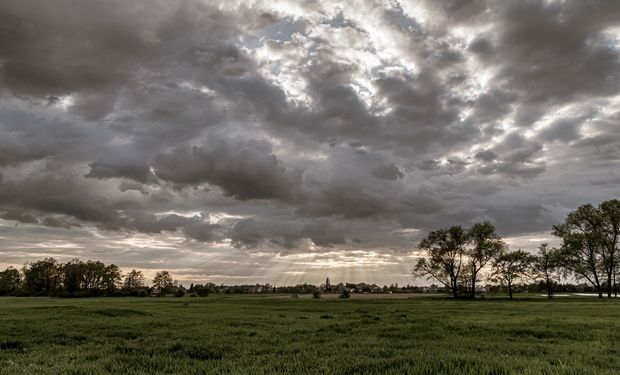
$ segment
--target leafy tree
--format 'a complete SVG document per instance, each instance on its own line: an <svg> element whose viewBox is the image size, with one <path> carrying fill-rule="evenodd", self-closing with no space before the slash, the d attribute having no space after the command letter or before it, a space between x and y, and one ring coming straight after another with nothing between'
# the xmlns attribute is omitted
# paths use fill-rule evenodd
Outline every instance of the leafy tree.
<svg viewBox="0 0 620 375"><path fill-rule="evenodd" d="M23 271L25 288L27 292L36 295L52 295L60 290L62 279L62 270L59 263L53 258L47 258L25 265Z"/></svg>
<svg viewBox="0 0 620 375"><path fill-rule="evenodd" d="M560 254L558 249L550 248L547 243L543 243L538 249L538 254L533 257L532 271L533 271L535 277L540 280L545 284L546 291L549 299L552 298L553 292L553 286L559 276L558 273L558 267L560 263Z"/></svg>
<svg viewBox="0 0 620 375"><path fill-rule="evenodd" d="M84 270L83 283L83 289L88 290L92 294L99 295L103 286L103 279L105 275L106 269L106 265L99 261L90 261L85 262L83 266Z"/></svg>
<svg viewBox="0 0 620 375"><path fill-rule="evenodd" d="M458 296L460 278L462 270L466 267L465 248L468 240L466 231L460 226L453 226L449 228L432 231L419 243L418 248L424 252L425 257L418 260L412 273L414 277L419 277L423 276L429 279L434 279L449 288L454 297Z"/></svg>
<svg viewBox="0 0 620 375"><path fill-rule="evenodd" d="M84 275L85 271L84 263L78 259L74 259L62 265L63 279L63 286L65 291L70 294L73 295L77 293L83 288Z"/></svg>
<svg viewBox="0 0 620 375"><path fill-rule="evenodd" d="M169 292L171 292L174 286L173 278L168 271L161 271L157 272L153 280L153 288L157 293L157 294L162 296Z"/></svg>
<svg viewBox="0 0 620 375"><path fill-rule="evenodd" d="M127 290L132 291L139 289L144 288L145 284L145 278L142 272L134 269L128 273L125 277L123 284L123 288Z"/></svg>
<svg viewBox="0 0 620 375"><path fill-rule="evenodd" d="M563 239L560 255L561 266L568 272L574 275L579 279L587 280L595 289L601 299L603 295L603 289L600 277L605 274L605 270L610 266L609 257L605 255L605 238L601 231L602 223L600 212L590 204L581 206L576 210L568 214L564 222L554 226L553 234Z"/></svg>
<svg viewBox="0 0 620 375"><path fill-rule="evenodd" d="M502 285L507 287L510 299L513 299L513 287L515 282L527 276L532 264L533 258L530 254L522 250L516 250L518 251L504 253L497 257L493 263L492 270L492 278L497 281Z"/></svg>
<svg viewBox="0 0 620 375"><path fill-rule="evenodd" d="M181 297L185 296L186 292L186 290L183 286L179 286L181 287L176 288L175 295L175 297Z"/></svg>
<svg viewBox="0 0 620 375"><path fill-rule="evenodd" d="M12 267L8 267L5 271L0 272L0 295L7 295L14 294L21 286L22 278L20 272L16 269Z"/></svg>
<svg viewBox="0 0 620 375"><path fill-rule="evenodd" d="M598 208L600 224L599 230L601 235L604 249L603 253L605 273L607 280L606 284L607 288L607 296L611 298L612 292L617 293L616 282L616 272L618 268L618 257L620 237L620 200L615 199L602 202Z"/></svg>
<svg viewBox="0 0 620 375"><path fill-rule="evenodd" d="M114 264L112 264L104 267L102 274L100 287L109 296L113 295L117 287L121 284L122 276L121 272L118 266Z"/></svg>
<svg viewBox="0 0 620 375"><path fill-rule="evenodd" d="M471 282L471 298L475 298L476 284L481 270L493 259L502 253L507 246L500 236L495 233L495 228L490 222L474 223L467 234L469 246L466 248L465 253L468 259L468 275Z"/></svg>

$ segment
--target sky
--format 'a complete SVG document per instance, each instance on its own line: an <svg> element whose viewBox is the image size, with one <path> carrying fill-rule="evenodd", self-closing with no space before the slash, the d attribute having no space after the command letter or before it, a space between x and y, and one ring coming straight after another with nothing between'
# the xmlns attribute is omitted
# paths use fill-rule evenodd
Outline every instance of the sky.
<svg viewBox="0 0 620 375"><path fill-rule="evenodd" d="M620 1L399 1L395 0L215 1L134 0L68 1L7 0L0 2L0 267L17 266L43 257L92 259L119 265L123 270L142 269L148 277L165 268L182 282L295 284L301 282L360 282L425 284L409 275L418 255L416 246L429 230L490 220L512 248L534 249L543 242L557 243L550 229L579 205L618 197L620 181Z"/></svg>

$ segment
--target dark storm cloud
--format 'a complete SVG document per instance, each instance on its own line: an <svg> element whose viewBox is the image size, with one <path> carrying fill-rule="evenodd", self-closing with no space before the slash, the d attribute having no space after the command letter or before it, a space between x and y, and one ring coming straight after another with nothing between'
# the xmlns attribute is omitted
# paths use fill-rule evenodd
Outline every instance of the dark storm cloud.
<svg viewBox="0 0 620 375"><path fill-rule="evenodd" d="M292 201L296 199L301 188L301 173L296 171L290 172L281 166L276 156L272 152L272 147L267 141L234 139L208 139L205 145L173 149L168 153L159 155L155 158L154 167L155 174L163 180L185 185L191 185L206 182L219 186L226 196L230 196L240 200L261 199L272 199L286 201Z"/></svg>
<svg viewBox="0 0 620 375"><path fill-rule="evenodd" d="M346 249L377 249L388 252L408 250L425 231L441 226L491 219L506 236L546 231L569 210L582 203L602 200L617 194L617 169L620 152L620 4L610 1L535 1L361 2L226 3L211 1L105 1L90 3L59 1L6 1L0 4L0 217L16 233L12 245L24 240L29 230L93 243L89 230L97 231L115 247L120 235L174 244L175 255L154 247L144 260L171 259L180 251L179 238L194 250L224 248L235 254L284 253Z"/></svg>

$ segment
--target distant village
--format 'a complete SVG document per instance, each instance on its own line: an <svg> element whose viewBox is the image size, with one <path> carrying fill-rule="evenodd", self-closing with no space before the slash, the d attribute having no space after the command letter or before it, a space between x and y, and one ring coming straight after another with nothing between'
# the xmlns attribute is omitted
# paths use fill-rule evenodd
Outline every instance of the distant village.
<svg viewBox="0 0 620 375"><path fill-rule="evenodd" d="M328 277L325 283L318 285L305 283L292 286L278 286L269 284L229 285L218 285L211 283L203 284L191 284L187 290L188 294L195 293L205 288L209 293L218 294L303 294L325 293L340 293L347 292L353 294L394 294L398 293L405 294L409 293L426 294L449 293L449 288L435 284L423 286L406 285L400 286L396 283L389 286L365 283L345 283L331 284ZM569 293L592 293L596 292L595 288L585 283L574 284L570 283L556 284L555 288L556 292ZM544 293L546 286L541 282L533 282L529 284L522 284L515 287L515 293ZM504 289L503 285L487 284L477 288L477 293L502 293Z"/></svg>
<svg viewBox="0 0 620 375"><path fill-rule="evenodd" d="M197 285L191 284L188 290L190 294L196 289L207 287L210 293L239 294L283 293L288 294L306 294L319 292L324 293L341 293L346 291L350 293L362 294L373 293L379 294L404 293L437 293L441 291L441 288L434 284L429 286L416 286L410 285L400 286L397 284L386 285L380 286L376 284L360 283L345 283L331 284L328 277L325 283L318 285L306 283L289 286L278 286L269 284L239 285L230 286L213 284Z"/></svg>

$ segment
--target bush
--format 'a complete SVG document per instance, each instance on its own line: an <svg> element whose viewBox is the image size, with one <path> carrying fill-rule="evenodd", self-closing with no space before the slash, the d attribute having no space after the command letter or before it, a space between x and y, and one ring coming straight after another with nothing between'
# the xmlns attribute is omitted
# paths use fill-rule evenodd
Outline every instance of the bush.
<svg viewBox="0 0 620 375"><path fill-rule="evenodd" d="M314 290L312 294L314 299L318 299L321 298L321 294L319 290L317 289L315 290Z"/></svg>
<svg viewBox="0 0 620 375"><path fill-rule="evenodd" d="M185 294L185 289L181 287L179 287L175 292L175 297L183 297Z"/></svg>
<svg viewBox="0 0 620 375"><path fill-rule="evenodd" d="M343 299L347 299L350 298L350 292L347 290L345 288L339 296L339 298Z"/></svg>
<svg viewBox="0 0 620 375"><path fill-rule="evenodd" d="M191 294L190 292L190 297L198 297L199 296L196 292L192 292Z"/></svg>
<svg viewBox="0 0 620 375"><path fill-rule="evenodd" d="M136 292L136 296L139 297L145 297L149 296L149 292L145 289L140 289Z"/></svg>
<svg viewBox="0 0 620 375"><path fill-rule="evenodd" d="M207 297L209 294L209 288L205 286L200 286L196 288L195 287L195 291L199 297Z"/></svg>

